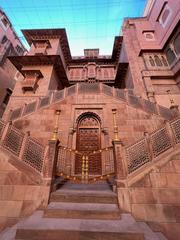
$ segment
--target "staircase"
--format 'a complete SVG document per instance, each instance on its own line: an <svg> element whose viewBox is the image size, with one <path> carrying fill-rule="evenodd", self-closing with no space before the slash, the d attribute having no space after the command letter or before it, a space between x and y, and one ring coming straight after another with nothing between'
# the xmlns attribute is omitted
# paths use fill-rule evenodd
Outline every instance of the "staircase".
<svg viewBox="0 0 180 240"><path fill-rule="evenodd" d="M7 115L8 120L13 121L23 118L43 108L48 107L53 104L64 101L66 97L83 94L101 94L110 97L116 101L121 101L134 108L136 108L148 113L153 114L167 120L172 120L177 115L173 111L163 106L154 103L142 98L135 95L132 90L124 89L119 89L107 86L107 85L99 83L90 84L84 83L79 83L59 91L49 91L47 95L37 100L35 100L27 104L11 110Z"/></svg>
<svg viewBox="0 0 180 240"><path fill-rule="evenodd" d="M0 240L78 240L135 240L165 240L164 236L159 233L154 233L145 223L137 222L134 219L130 214L120 213L118 206L116 193L112 192L106 182L84 185L86 184L72 184L67 182L62 188L52 193L50 198L50 202L48 206L44 211L40 210L37 211L27 219L20 222L13 227L3 232L0 236Z"/></svg>

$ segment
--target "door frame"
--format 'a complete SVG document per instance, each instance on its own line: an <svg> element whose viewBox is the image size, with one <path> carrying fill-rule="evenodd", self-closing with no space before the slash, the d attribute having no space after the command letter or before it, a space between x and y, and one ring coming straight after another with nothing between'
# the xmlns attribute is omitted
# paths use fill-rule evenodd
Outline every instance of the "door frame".
<svg viewBox="0 0 180 240"><path fill-rule="evenodd" d="M82 129L98 129L98 139L99 149L95 149L97 150L101 149L101 121L100 117L96 114L92 112L85 112L79 116L76 121L76 150L79 150L79 146L78 148L79 142L79 130ZM98 124L99 125L89 126L80 126L80 122L85 118L89 118L87 117L93 118L95 119ZM101 168L100 170L102 175L103 170L102 155L100 157L100 162ZM75 165L76 167L76 156L75 158L74 167L74 171L75 175L79 175L76 172ZM101 174L92 174L94 176L99 175Z"/></svg>

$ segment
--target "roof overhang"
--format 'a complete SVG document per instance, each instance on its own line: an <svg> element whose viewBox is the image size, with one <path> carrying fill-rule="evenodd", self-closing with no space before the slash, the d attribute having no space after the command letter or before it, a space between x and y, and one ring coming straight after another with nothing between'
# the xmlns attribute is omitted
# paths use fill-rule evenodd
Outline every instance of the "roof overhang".
<svg viewBox="0 0 180 240"><path fill-rule="evenodd" d="M114 40L114 42L112 54L112 58L114 61L118 61L120 54L121 49L123 40L123 37L121 36L116 36Z"/></svg>
<svg viewBox="0 0 180 240"><path fill-rule="evenodd" d="M121 88L125 88L125 79L128 67L129 64L127 63L119 63L115 79L115 86Z"/></svg>
<svg viewBox="0 0 180 240"><path fill-rule="evenodd" d="M12 56L8 57L8 58L17 69L22 73L22 68L28 66L47 65L53 65L58 76L60 81L62 82L63 86L69 86L69 84L66 72L63 66L62 60L61 59L59 55L38 55L40 56L35 55L29 56L31 55L28 55L24 56Z"/></svg>
<svg viewBox="0 0 180 240"><path fill-rule="evenodd" d="M59 28L61 29L27 29L21 30L27 41L30 46L35 40L41 40L48 39L46 40L53 39L60 39L60 42L64 57L66 62L69 62L67 61L71 60L71 55L68 40L66 32L67 31L63 28Z"/></svg>

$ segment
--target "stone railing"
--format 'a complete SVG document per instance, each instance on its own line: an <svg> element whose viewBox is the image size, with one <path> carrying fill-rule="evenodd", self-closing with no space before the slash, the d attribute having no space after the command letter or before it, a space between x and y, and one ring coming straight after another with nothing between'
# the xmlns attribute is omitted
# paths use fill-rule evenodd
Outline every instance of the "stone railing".
<svg viewBox="0 0 180 240"><path fill-rule="evenodd" d="M125 147L125 159L127 171L128 175L129 174L140 168L142 166L157 159L161 154L166 152L167 150L171 149L180 142L180 118L170 122L166 122L165 126L164 126L150 134L149 134L142 139L135 143L129 146Z"/></svg>
<svg viewBox="0 0 180 240"><path fill-rule="evenodd" d="M0 121L0 146L7 150L21 161L30 167L43 176L43 170L45 161L45 147L41 144L35 139L30 137L28 133L26 134L22 132L16 128L10 123L6 123L1 120Z"/></svg>
<svg viewBox="0 0 180 240"><path fill-rule="evenodd" d="M32 113L44 107L46 107L51 104L64 100L66 97L71 96L77 94L77 95L82 94L104 94L113 97L117 100L119 100L123 101L129 105L133 107L138 108L148 113L158 115L168 120L170 120L174 118L174 112L167 108L154 103L149 101L150 100L143 99L135 95L134 95L132 90L124 89L119 89L112 87L110 87L104 84L100 83L77 83L77 84L64 89L59 91L49 91L48 95L30 103L16 109L11 110L8 117L8 120L12 121Z"/></svg>

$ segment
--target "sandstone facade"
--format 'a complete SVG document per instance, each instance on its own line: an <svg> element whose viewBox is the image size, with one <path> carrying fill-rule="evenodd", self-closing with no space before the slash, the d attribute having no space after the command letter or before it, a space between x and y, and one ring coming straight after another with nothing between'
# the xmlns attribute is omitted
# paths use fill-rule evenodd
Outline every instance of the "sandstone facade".
<svg viewBox="0 0 180 240"><path fill-rule="evenodd" d="M180 123L178 107L180 101L179 80L179 17L179 8L178 1L150 1L145 10L146 17L125 20L122 29L123 36L115 37L113 51L111 56L99 56L99 49L85 49L83 57L72 57L70 52L65 29L45 29L23 30L24 35L31 46L30 50L26 56L14 56L8 58L24 77L17 82L14 90L0 124L1 165L0 176L2 192L0 202L6 206L1 214L2 229L11 217L15 220L30 214L36 209L46 207L55 179L59 176L71 181L77 181L81 178L86 180L87 171L82 170L88 156L89 166L89 180L96 181L105 179L115 175L114 189L117 193L119 205L122 212L132 214L137 221L146 221L154 231L162 232L171 240L177 240L179 235L179 163Z"/></svg>

